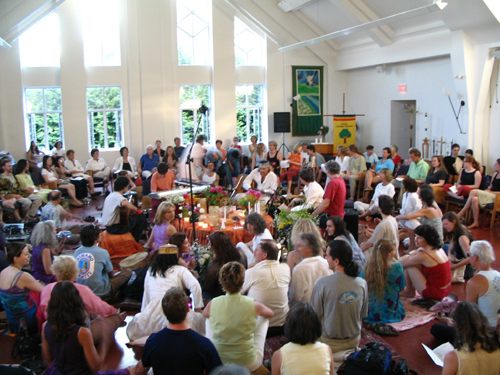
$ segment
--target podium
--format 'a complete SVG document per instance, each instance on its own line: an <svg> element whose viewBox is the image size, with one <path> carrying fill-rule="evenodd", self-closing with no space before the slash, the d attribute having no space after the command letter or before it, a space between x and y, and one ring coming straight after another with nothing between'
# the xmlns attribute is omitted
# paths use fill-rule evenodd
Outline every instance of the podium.
<svg viewBox="0 0 500 375"><path fill-rule="evenodd" d="M333 143L313 143L317 152L322 153L320 154L333 155L334 153L334 147Z"/></svg>

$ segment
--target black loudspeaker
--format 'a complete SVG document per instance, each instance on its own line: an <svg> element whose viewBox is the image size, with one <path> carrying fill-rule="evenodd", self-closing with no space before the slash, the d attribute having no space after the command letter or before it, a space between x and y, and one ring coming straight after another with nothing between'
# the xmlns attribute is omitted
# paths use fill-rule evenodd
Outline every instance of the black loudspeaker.
<svg viewBox="0 0 500 375"><path fill-rule="evenodd" d="M290 112L274 112L274 132L277 133L290 133L291 129L290 128Z"/></svg>

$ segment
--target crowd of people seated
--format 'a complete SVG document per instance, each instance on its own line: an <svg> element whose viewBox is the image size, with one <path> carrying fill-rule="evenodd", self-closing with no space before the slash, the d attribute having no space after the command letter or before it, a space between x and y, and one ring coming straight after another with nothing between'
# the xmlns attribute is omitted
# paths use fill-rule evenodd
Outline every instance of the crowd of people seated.
<svg viewBox="0 0 500 375"><path fill-rule="evenodd" d="M138 311L127 324L126 333L131 341L143 342L144 350L137 366L110 372L117 374L146 374L151 367L154 373L207 374L222 366L234 365L251 374L331 374L345 358L359 347L363 324L382 336L395 334L388 324L405 320L404 298L432 305L450 296L453 283L465 283L465 301L459 302L449 322L433 325L432 332L439 340L452 342L456 350L446 356L443 369L446 374L462 373L480 362L481 374L499 374L500 358L498 314L500 310L500 272L492 268L496 253L487 241L477 239L471 229L480 226L480 209L495 202L500 190L500 159L496 161L492 178L487 180L483 168L474 158L471 149L462 159L459 146L453 144L451 156L435 155L427 162L417 148L408 150L408 160L403 160L396 145L382 148L380 158L370 144L362 155L356 146L340 147L336 156L317 153L314 144L300 144L285 158L272 140L267 147L253 135L250 145L242 145L236 136L227 150L219 139L212 148L200 134L191 145L183 146L179 138L164 149L160 140L148 145L137 163L124 146L111 169L95 148L85 166L77 160L74 149L65 150L61 141L45 156L32 141L25 160L0 160L0 224L6 221L32 225L29 241L7 241L0 236L0 305L5 311L9 331L16 334L26 326L30 335L41 335L42 353L50 374L96 373L103 368L116 329L124 323L125 314L115 308L125 298L139 303ZM261 212L247 213L244 226L251 240L234 244L226 231L213 230L207 238L211 258L201 275L189 236L176 222L176 205L158 199L152 212L145 213L130 194L141 185L143 194L175 189L175 179L188 177L208 185L222 185L236 194L252 189L260 190L263 203L273 203L278 211L307 211L309 215L294 222L287 239L288 249L281 247ZM98 222L86 223L76 209L92 199L100 199L102 214ZM77 227L79 246L64 255L65 239L57 233ZM265 341L277 336L285 340L269 362L263 362ZM462 204L460 212L447 211L438 195ZM352 215L366 224L347 229ZM97 197L96 182L104 183L104 197ZM129 268L118 264L123 259L138 262ZM473 218L469 228L464 220L471 210Z"/></svg>

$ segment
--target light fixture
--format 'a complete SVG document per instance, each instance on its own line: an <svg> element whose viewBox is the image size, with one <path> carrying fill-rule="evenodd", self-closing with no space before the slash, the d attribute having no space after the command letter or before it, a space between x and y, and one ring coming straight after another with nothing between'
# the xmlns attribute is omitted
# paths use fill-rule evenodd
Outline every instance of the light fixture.
<svg viewBox="0 0 500 375"><path fill-rule="evenodd" d="M443 10L447 5L447 3L440 0L436 0L431 4L416 8L385 17L347 28L336 31L314 38L278 48L278 51L283 52L320 43L332 39L352 34L352 33L365 30L370 29L387 24L391 22L418 16L436 11Z"/></svg>

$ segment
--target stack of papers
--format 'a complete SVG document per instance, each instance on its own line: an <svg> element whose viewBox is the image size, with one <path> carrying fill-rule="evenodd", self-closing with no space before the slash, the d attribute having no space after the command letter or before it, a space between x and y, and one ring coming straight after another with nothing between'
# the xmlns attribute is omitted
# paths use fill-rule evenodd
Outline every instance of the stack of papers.
<svg viewBox="0 0 500 375"><path fill-rule="evenodd" d="M450 352L454 350L454 347L448 342L445 343L437 347L433 350L429 348L429 347L422 343L422 345L435 364L441 367L443 367L444 363L444 357Z"/></svg>

